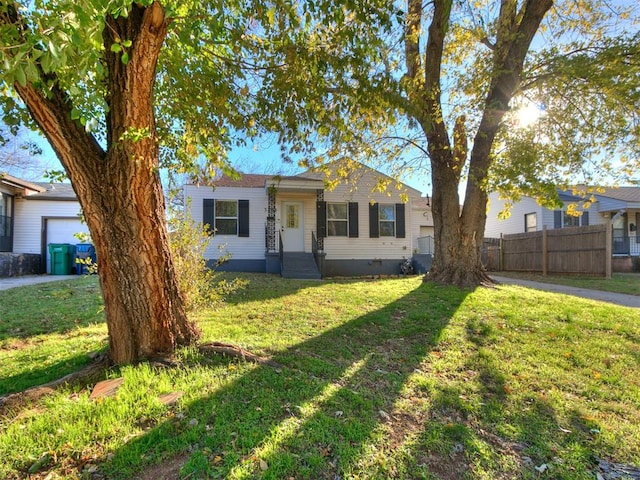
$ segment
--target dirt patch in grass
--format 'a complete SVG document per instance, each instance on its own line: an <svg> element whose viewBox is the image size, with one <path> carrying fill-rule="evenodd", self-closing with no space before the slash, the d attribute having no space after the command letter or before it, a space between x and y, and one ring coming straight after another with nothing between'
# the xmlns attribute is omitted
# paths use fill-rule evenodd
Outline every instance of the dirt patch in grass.
<svg viewBox="0 0 640 480"><path fill-rule="evenodd" d="M184 454L156 465L146 468L142 474L134 478L133 480L173 480L178 479L180 470L187 461L189 457L188 454Z"/></svg>

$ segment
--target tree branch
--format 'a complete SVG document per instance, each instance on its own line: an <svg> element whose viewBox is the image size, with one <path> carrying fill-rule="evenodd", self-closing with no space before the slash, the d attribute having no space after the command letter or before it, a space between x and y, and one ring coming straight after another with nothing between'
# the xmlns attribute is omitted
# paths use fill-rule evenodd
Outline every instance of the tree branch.
<svg viewBox="0 0 640 480"><path fill-rule="evenodd" d="M21 86L19 82L14 82L14 88L26 106L32 118L44 134L72 180L78 175L73 171L71 159L76 151L92 152L91 158L85 158L86 168L92 168L96 162L103 158L105 153L96 140L79 122L71 119L72 106L69 95L61 89L56 75L52 73L45 74L39 60L35 58L33 62L44 85L48 85L49 92L48 96L31 82ZM24 41L29 27L19 13L15 3L10 3L4 12L0 10L0 25L15 27L19 33L20 38Z"/></svg>

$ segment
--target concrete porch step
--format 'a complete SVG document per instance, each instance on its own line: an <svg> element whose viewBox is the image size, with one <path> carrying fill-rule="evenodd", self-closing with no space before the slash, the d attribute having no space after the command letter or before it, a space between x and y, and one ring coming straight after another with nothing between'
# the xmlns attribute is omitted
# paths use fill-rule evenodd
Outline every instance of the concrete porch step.
<svg viewBox="0 0 640 480"><path fill-rule="evenodd" d="M303 279L322 279L321 274L317 266L312 253L298 252L283 252L282 277L286 278Z"/></svg>

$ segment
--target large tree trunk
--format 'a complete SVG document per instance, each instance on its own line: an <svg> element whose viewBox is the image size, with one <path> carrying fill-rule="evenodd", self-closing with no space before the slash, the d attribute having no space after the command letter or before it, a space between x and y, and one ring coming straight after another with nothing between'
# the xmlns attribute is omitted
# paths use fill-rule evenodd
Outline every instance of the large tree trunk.
<svg viewBox="0 0 640 480"><path fill-rule="evenodd" d="M433 0L433 16L429 29L424 59L424 71L423 88L415 88L420 65L418 35L406 35L407 76L414 81L409 92L410 102L424 106L414 109L413 114L426 134L431 164L433 191L432 209L434 221L435 247L433 265L424 280L469 287L491 282L480 259L486 220L487 193L485 187L491 162L491 149L502 120L517 89L525 58L533 38L545 14L552 6L552 0L527 0L517 12L518 2L511 0L503 0L501 4L493 53L493 72L480 123L473 142L464 205L460 205L458 192L460 176L467 159L466 135L463 117L457 119L452 142L448 135L444 120L440 93L441 83L441 71L445 41L452 8L452 0ZM420 0L409 0L406 32L419 31L422 6Z"/></svg>
<svg viewBox="0 0 640 480"><path fill-rule="evenodd" d="M152 101L157 59L166 34L166 21L163 9L157 2L143 9L134 3L128 17L108 18L104 31L105 61L108 72L106 98L108 107L107 120L107 151L103 150L91 135L77 122L71 120L71 107L65 94L56 87L48 98L32 85L15 87L60 159L71 181L79 200L96 248L100 281L104 298L112 361L121 364L170 354L177 346L193 343L198 337L198 329L187 319L168 245L164 198L158 173L158 145L156 136ZM121 53L113 53L110 47L116 40L132 40L128 62L121 62Z"/></svg>

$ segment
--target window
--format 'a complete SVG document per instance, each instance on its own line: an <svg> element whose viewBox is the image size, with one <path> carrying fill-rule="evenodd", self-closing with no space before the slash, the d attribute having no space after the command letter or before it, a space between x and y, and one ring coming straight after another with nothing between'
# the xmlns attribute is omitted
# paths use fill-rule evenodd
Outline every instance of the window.
<svg viewBox="0 0 640 480"><path fill-rule="evenodd" d="M537 214L535 213L527 213L529 214L525 214L525 232L533 232L537 231Z"/></svg>
<svg viewBox="0 0 640 480"><path fill-rule="evenodd" d="M327 203L327 232L328 236L348 236L348 203Z"/></svg>
<svg viewBox="0 0 640 480"><path fill-rule="evenodd" d="M287 205L285 221L286 228L295 229L299 228L299 216L298 205Z"/></svg>
<svg viewBox="0 0 640 480"><path fill-rule="evenodd" d="M240 237L250 237L249 229L250 225L249 218L249 200L218 200L205 198L203 201L203 224L207 225L209 235L237 235Z"/></svg>
<svg viewBox="0 0 640 480"><path fill-rule="evenodd" d="M563 211L563 228L580 226L580 217L576 216L570 215Z"/></svg>
<svg viewBox="0 0 640 480"><path fill-rule="evenodd" d="M221 200L215 201L215 230L217 235L236 235L238 230L238 205L237 201Z"/></svg>
<svg viewBox="0 0 640 480"><path fill-rule="evenodd" d="M405 205L401 203L393 204L385 204L369 203L369 237L372 238L386 237L405 238Z"/></svg>
<svg viewBox="0 0 640 480"><path fill-rule="evenodd" d="M395 204L381 204L379 210L379 233L381 237L386 236L391 237L395 237Z"/></svg>
<svg viewBox="0 0 640 480"><path fill-rule="evenodd" d="M585 226L589 226L589 212L586 210L582 211L580 216L575 216L567 214L567 212L562 210L555 210L554 213L554 229L572 227Z"/></svg>

